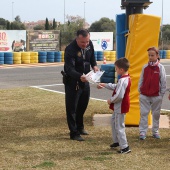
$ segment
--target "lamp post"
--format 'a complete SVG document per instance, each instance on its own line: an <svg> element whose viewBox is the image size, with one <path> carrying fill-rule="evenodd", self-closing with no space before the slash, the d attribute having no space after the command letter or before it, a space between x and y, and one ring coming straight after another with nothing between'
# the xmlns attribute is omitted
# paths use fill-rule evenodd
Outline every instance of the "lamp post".
<svg viewBox="0 0 170 170"><path fill-rule="evenodd" d="M162 14L161 27L161 34L162 46L162 51L163 49L163 31L162 33L163 25L163 0L162 1Z"/></svg>
<svg viewBox="0 0 170 170"><path fill-rule="evenodd" d="M64 33L65 31L65 0L64 1Z"/></svg>
<svg viewBox="0 0 170 170"><path fill-rule="evenodd" d="M84 2L84 29L85 27L85 6L86 2Z"/></svg>
<svg viewBox="0 0 170 170"><path fill-rule="evenodd" d="M14 2L12 2L12 22L14 20L13 13L13 6Z"/></svg>

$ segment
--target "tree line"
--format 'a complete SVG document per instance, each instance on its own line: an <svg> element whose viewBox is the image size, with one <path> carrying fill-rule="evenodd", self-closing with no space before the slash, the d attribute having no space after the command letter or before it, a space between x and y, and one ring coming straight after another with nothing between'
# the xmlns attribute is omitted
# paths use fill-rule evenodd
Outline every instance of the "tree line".
<svg viewBox="0 0 170 170"><path fill-rule="evenodd" d="M66 18L67 18L67 22L63 24L58 24L54 18L52 22L53 23L49 22L48 18L45 19L45 24L41 24L37 25L32 29L36 30L60 30L61 44L63 46L65 46L71 41L75 38L75 34L78 28L79 29L85 27L86 27L86 23L84 19L79 16L71 16L67 15ZM116 23L114 20L104 17L97 21L96 21L89 26L91 27L88 28L90 32L112 32L116 33ZM8 22L10 21L3 19L5 18L0 18L0 30L26 30L26 26L21 21L21 20L20 16L16 16L14 21L12 22ZM161 27L160 30L160 34L159 45L160 49L162 49L166 50L170 49L170 25L163 25L162 29ZM114 35L114 45L116 40Z"/></svg>

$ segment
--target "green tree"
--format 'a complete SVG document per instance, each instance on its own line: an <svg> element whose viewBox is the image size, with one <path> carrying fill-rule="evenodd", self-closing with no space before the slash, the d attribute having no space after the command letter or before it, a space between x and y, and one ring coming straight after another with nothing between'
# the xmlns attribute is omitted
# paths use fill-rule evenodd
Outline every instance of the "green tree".
<svg viewBox="0 0 170 170"><path fill-rule="evenodd" d="M167 50L170 49L170 26L168 23L167 25L163 25L161 29L160 27L160 32L159 45L159 49Z"/></svg>
<svg viewBox="0 0 170 170"><path fill-rule="evenodd" d="M5 28L6 30L7 21L5 19L1 18L0 19L0 29L4 30Z"/></svg>
<svg viewBox="0 0 170 170"><path fill-rule="evenodd" d="M52 26L54 30L58 27L57 26L54 18L53 20L53 25Z"/></svg>
<svg viewBox="0 0 170 170"><path fill-rule="evenodd" d="M81 28L83 28L83 20L84 22L83 18L82 18L79 16L69 16L67 15L66 17L68 21L67 23L66 21L66 23L62 25L61 23L58 28L60 30L61 34L61 50L64 50L65 46L67 45L75 38L77 30Z"/></svg>
<svg viewBox="0 0 170 170"><path fill-rule="evenodd" d="M25 25L21 22L15 21L11 23L11 30L25 30Z"/></svg>
<svg viewBox="0 0 170 170"><path fill-rule="evenodd" d="M100 19L100 20L93 23L91 25L89 29L89 31L94 32L115 32L116 22L115 24L114 20L110 20L109 18L104 17Z"/></svg>
<svg viewBox="0 0 170 170"><path fill-rule="evenodd" d="M7 21L7 30L10 30L11 29L11 25L9 21Z"/></svg>
<svg viewBox="0 0 170 170"><path fill-rule="evenodd" d="M44 25L38 25L33 28L35 30L44 30L45 29Z"/></svg>
<svg viewBox="0 0 170 170"><path fill-rule="evenodd" d="M21 19L19 15L18 14L15 18L15 21L21 23Z"/></svg>
<svg viewBox="0 0 170 170"><path fill-rule="evenodd" d="M49 22L47 17L46 19L45 26L45 30L49 30L50 27Z"/></svg>

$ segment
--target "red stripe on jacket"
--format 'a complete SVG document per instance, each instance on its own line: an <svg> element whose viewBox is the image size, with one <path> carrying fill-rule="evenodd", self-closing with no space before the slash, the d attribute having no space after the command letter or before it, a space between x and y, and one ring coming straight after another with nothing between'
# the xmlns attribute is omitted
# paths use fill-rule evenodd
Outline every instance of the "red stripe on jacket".
<svg viewBox="0 0 170 170"><path fill-rule="evenodd" d="M130 92L131 80L129 75L123 75L125 76L120 76L122 77L118 80L120 81L120 79L126 77L128 78L128 85L126 87L125 91L124 96L121 102L121 113L125 113L129 112L130 104L130 99L129 94ZM111 103L109 108L113 110L114 110L114 103ZM114 90L112 95L113 97L116 93L116 87L115 90Z"/></svg>

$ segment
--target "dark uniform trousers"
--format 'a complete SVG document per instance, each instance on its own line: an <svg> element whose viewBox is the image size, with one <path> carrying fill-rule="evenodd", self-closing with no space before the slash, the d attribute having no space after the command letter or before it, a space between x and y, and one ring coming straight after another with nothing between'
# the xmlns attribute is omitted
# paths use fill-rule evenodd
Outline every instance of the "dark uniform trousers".
<svg viewBox="0 0 170 170"><path fill-rule="evenodd" d="M89 101L90 93L90 87L88 82L85 82L83 87L79 86L79 87L75 85L75 82L71 82L65 84L65 99L66 107L67 121L70 132L70 137L72 137L76 135L80 135L79 130L84 129L83 118L83 116L85 112Z"/></svg>

